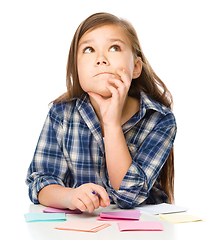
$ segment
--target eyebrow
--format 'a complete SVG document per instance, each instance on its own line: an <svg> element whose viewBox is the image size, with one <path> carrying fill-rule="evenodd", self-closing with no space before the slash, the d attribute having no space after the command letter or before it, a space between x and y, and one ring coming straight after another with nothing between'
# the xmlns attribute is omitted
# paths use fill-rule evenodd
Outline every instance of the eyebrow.
<svg viewBox="0 0 211 240"><path fill-rule="evenodd" d="M120 42L125 45L126 44L123 40L116 38L110 38L109 37L108 42ZM95 41L91 39L89 40L83 41L78 45L78 49L81 45L87 44L89 44Z"/></svg>
<svg viewBox="0 0 211 240"><path fill-rule="evenodd" d="M94 40L85 40L87 41L83 41L77 46L80 47L82 45L92 43L90 42L94 42Z"/></svg>
<svg viewBox="0 0 211 240"><path fill-rule="evenodd" d="M120 42L124 44L125 46L125 42L123 40L116 38L111 38L110 37L109 42Z"/></svg>

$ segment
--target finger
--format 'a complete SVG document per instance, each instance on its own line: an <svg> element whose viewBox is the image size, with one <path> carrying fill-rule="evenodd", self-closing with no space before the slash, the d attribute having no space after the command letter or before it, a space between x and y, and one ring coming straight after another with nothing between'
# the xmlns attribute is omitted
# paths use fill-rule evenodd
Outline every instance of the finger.
<svg viewBox="0 0 211 240"><path fill-rule="evenodd" d="M75 202L75 206L77 210L78 209L83 212L85 212L87 209L86 205L85 205L81 199L77 199Z"/></svg>
<svg viewBox="0 0 211 240"><path fill-rule="evenodd" d="M117 89L111 85L108 85L106 86L107 88L111 93L114 100L115 99L119 96L119 92L118 89Z"/></svg>
<svg viewBox="0 0 211 240"><path fill-rule="evenodd" d="M82 200L85 205L86 206L89 213L93 212L95 210L95 206L93 202L91 197L89 197L86 193L85 196L84 195Z"/></svg>
<svg viewBox="0 0 211 240"><path fill-rule="evenodd" d="M100 206L102 203L103 200L103 204L104 202L105 206L109 206L110 204L110 200L108 195L106 191L102 186L98 185L94 185L93 187L93 191L95 191L99 194L101 199L100 200Z"/></svg>
<svg viewBox="0 0 211 240"><path fill-rule="evenodd" d="M116 69L116 73L121 77L122 82L128 85L132 84L131 83L131 79L129 75L125 69L121 70L120 69Z"/></svg>
<svg viewBox="0 0 211 240"><path fill-rule="evenodd" d="M98 209L100 204L100 197L101 196L97 195L98 194L94 192L96 191L91 191L88 193L87 194L92 201L93 205L94 205L95 209Z"/></svg>
<svg viewBox="0 0 211 240"><path fill-rule="evenodd" d="M121 80L117 79L115 79L109 78L108 81L110 83L116 86L113 87L117 86L115 87L120 88L121 88L125 86L123 82Z"/></svg>
<svg viewBox="0 0 211 240"><path fill-rule="evenodd" d="M106 205L102 199L103 198L100 198L100 202L99 203L101 207L107 207L109 205Z"/></svg>

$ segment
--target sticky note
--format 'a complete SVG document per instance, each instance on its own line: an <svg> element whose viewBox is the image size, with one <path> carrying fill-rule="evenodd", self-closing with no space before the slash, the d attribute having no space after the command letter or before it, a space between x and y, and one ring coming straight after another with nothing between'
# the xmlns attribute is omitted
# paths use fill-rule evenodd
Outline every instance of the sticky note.
<svg viewBox="0 0 211 240"><path fill-rule="evenodd" d="M111 224L109 223L90 222L81 221L69 221L55 227L55 229L64 230L78 231L87 232L97 232L107 227L111 226Z"/></svg>
<svg viewBox="0 0 211 240"><path fill-rule="evenodd" d="M98 220L102 220L106 221L107 219L107 221L112 220L139 220L140 216L140 211L138 210L129 210L127 211L120 211L108 212L104 212L100 213Z"/></svg>
<svg viewBox="0 0 211 240"><path fill-rule="evenodd" d="M108 222L112 221L117 222L128 221L126 222L131 221L132 221L132 222L136 220L131 219L133 220L129 219L128 220L126 219L112 218L104 218L99 216L95 219L98 221L110 221Z"/></svg>
<svg viewBox="0 0 211 240"><path fill-rule="evenodd" d="M74 210L66 209L60 209L49 207L46 208L42 211L45 213L59 213L74 214L81 214L82 212L78 209Z"/></svg>
<svg viewBox="0 0 211 240"><path fill-rule="evenodd" d="M138 221L134 221L132 222L121 222L117 223L120 231L163 231L163 226L161 222L144 222Z"/></svg>
<svg viewBox="0 0 211 240"><path fill-rule="evenodd" d="M202 221L202 219L192 215L188 214L185 214L178 213L174 214L159 214L160 217L165 220L173 223L182 223L187 222Z"/></svg>
<svg viewBox="0 0 211 240"><path fill-rule="evenodd" d="M181 207L176 205L164 203L160 204L152 205L145 205L135 208L143 212L146 212L152 214L161 214L170 213L183 212L188 210L189 209L185 207Z"/></svg>
<svg viewBox="0 0 211 240"><path fill-rule="evenodd" d="M38 222L43 221L41 222L46 221L64 221L66 220L65 213L28 213L24 215L26 220L26 222Z"/></svg>

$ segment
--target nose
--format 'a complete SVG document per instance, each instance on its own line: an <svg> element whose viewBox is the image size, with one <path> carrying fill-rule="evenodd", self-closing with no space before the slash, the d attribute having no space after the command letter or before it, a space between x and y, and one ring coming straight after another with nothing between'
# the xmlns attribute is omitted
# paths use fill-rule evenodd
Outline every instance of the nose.
<svg viewBox="0 0 211 240"><path fill-rule="evenodd" d="M96 58L96 63L95 64L96 66L105 65L109 65L109 62L105 56L98 56L97 60Z"/></svg>

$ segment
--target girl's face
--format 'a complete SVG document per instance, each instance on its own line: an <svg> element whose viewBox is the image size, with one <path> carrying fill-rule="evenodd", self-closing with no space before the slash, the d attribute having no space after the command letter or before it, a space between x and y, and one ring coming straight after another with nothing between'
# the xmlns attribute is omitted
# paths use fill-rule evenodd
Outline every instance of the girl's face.
<svg viewBox="0 0 211 240"><path fill-rule="evenodd" d="M83 35L79 42L78 48L77 63L77 67L80 85L85 92L91 91L99 94L104 97L109 97L112 95L106 87L108 84L108 78L116 78L120 79L120 76L117 75L115 71L117 68L121 70L125 69L129 75L132 80L137 59L134 59L134 55L133 55L130 42L122 27L115 25L106 25L93 30L88 32Z"/></svg>

